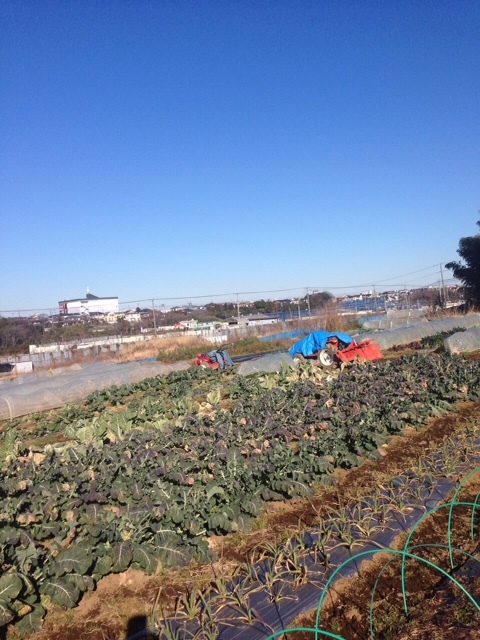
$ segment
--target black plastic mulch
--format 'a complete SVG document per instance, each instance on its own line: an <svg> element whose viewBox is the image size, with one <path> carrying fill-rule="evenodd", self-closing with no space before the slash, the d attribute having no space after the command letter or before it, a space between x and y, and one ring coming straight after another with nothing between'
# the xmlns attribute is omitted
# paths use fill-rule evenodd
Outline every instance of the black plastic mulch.
<svg viewBox="0 0 480 640"><path fill-rule="evenodd" d="M236 605L226 604L217 610L219 631L216 640L262 640L276 631L286 630L296 617L316 608L325 586L334 571L350 558L353 558L336 576L334 581L356 575L359 570L359 562L354 558L361 552L388 548L399 534L408 532L424 515L446 499L447 495L457 484L446 477L423 478L411 477L407 474L395 478L389 483L390 491L401 491L404 496L409 491L416 496L405 499L401 511L390 512L384 522L376 522L380 528L366 539L357 531L354 545L344 546L338 537L324 546L329 560L318 550L317 542L321 533L312 531L305 534L303 542L302 561L305 565L305 575L309 577L306 583L299 586L288 576L277 584L277 589L268 589L265 584L271 560L266 559L254 566L257 581L249 584L248 594L245 599L245 609L243 613ZM480 462L480 454L470 456L467 462L457 469L458 473L466 472ZM187 625L188 632L184 632L185 639L191 637L201 628L199 622L195 620ZM181 619L169 621L173 628L186 629ZM366 499L363 507L367 513L372 505ZM435 465L438 474L441 462L437 459ZM250 617L248 622L244 613L247 609ZM328 523L335 527L336 520ZM229 587L234 591L236 582ZM212 602L216 599L214 594Z"/></svg>

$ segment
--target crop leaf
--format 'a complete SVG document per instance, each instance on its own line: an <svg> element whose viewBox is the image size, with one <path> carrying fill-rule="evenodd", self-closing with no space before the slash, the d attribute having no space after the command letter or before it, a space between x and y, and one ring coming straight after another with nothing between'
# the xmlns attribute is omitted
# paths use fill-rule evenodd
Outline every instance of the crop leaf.
<svg viewBox="0 0 480 640"><path fill-rule="evenodd" d="M113 551L113 558L114 560L112 570L114 572L122 572L126 570L132 561L133 557L133 552L131 544L127 542L119 542L114 546Z"/></svg>
<svg viewBox="0 0 480 640"><path fill-rule="evenodd" d="M32 542L24 549L20 548L15 550L15 555L18 561L19 567L21 572L28 574L31 564L37 559L38 555L37 550L33 542Z"/></svg>
<svg viewBox="0 0 480 640"><path fill-rule="evenodd" d="M9 623L14 617L14 612L10 608L8 602L0 598L0 627L1 627Z"/></svg>
<svg viewBox="0 0 480 640"><path fill-rule="evenodd" d="M71 608L75 606L79 600L80 594L79 590L72 584L62 579L54 579L56 580L51 580L45 583L42 589L42 592L49 596L53 603L64 607Z"/></svg>
<svg viewBox="0 0 480 640"><path fill-rule="evenodd" d="M130 487L130 492L133 499L133 500L138 501L142 499L143 497L143 492L141 484L138 482L134 482Z"/></svg>
<svg viewBox="0 0 480 640"><path fill-rule="evenodd" d="M0 530L0 544L8 544L17 545L20 537L20 532L18 528L15 528L8 526Z"/></svg>
<svg viewBox="0 0 480 640"><path fill-rule="evenodd" d="M31 612L26 615L16 624L15 628L21 636L23 636L33 632L38 632L41 630L44 616L45 616L45 609L40 605L36 605Z"/></svg>
<svg viewBox="0 0 480 640"><path fill-rule="evenodd" d="M23 583L21 579L18 575L14 574L6 574L0 577L0 600L4 601L13 600L17 597L22 589Z"/></svg>
<svg viewBox="0 0 480 640"><path fill-rule="evenodd" d="M77 547L73 547L63 550L55 557L55 574L58 576L68 573L75 572L82 575L86 573L93 563L93 559L91 554L89 554L85 548Z"/></svg>
<svg viewBox="0 0 480 640"><path fill-rule="evenodd" d="M56 536L60 531L61 527L59 523L53 522L43 522L43 523L36 525L33 530L34 535L37 540L44 540L48 538Z"/></svg>
<svg viewBox="0 0 480 640"><path fill-rule="evenodd" d="M207 493L206 498L207 503L215 494L224 495L225 495L225 493L224 489L219 486L212 486Z"/></svg>
<svg viewBox="0 0 480 640"><path fill-rule="evenodd" d="M98 557L97 559L92 573L97 576L102 577L110 573L112 569L113 561L111 556L107 554Z"/></svg>
<svg viewBox="0 0 480 640"><path fill-rule="evenodd" d="M80 522L85 522L88 524L95 524L101 521L102 517L103 511L102 507L95 503L91 503L86 506L85 512L80 519Z"/></svg>
<svg viewBox="0 0 480 640"><path fill-rule="evenodd" d="M80 443L88 445L92 444L92 443L97 436L95 425L88 425L78 428L75 432L75 437Z"/></svg>
<svg viewBox="0 0 480 640"><path fill-rule="evenodd" d="M65 576L65 579L70 583L74 585L79 591L84 592L88 590L93 590L95 587L95 580L91 576L87 575L81 575L77 573L72 573Z"/></svg>
<svg viewBox="0 0 480 640"><path fill-rule="evenodd" d="M129 493L127 485L120 481L116 481L111 488L110 494L113 499L125 505L128 501L127 497Z"/></svg>
<svg viewBox="0 0 480 640"><path fill-rule="evenodd" d="M88 493L81 496L84 502L87 503L103 503L107 502L105 496L101 493L97 491L92 491Z"/></svg>
<svg viewBox="0 0 480 640"><path fill-rule="evenodd" d="M71 462L77 464L81 464L81 461L84 460L87 455L87 446L80 444L76 444L74 447L72 446L67 447L63 455L66 462ZM76 438L75 431L73 426L67 426L65 430L65 436L67 437Z"/></svg>
<svg viewBox="0 0 480 640"><path fill-rule="evenodd" d="M148 549L146 545L136 546L133 552L133 562L140 568L148 574L154 573L156 569L158 564L158 560L155 556L152 550Z"/></svg>
<svg viewBox="0 0 480 640"><path fill-rule="evenodd" d="M173 566L178 565L180 566L188 564L191 559L191 555L187 551L186 547L182 543L181 538L174 532L166 530L156 534L155 539L155 543L156 553L165 566Z"/></svg>

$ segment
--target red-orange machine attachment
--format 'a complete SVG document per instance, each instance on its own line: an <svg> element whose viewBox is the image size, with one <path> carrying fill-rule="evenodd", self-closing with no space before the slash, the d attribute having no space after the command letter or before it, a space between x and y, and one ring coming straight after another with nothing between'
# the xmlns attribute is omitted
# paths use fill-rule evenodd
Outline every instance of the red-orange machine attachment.
<svg viewBox="0 0 480 640"><path fill-rule="evenodd" d="M375 343L373 339L367 339L357 343L355 340L343 350L337 350L335 355L341 362L349 362L357 359L374 361L382 358L382 354L379 345Z"/></svg>

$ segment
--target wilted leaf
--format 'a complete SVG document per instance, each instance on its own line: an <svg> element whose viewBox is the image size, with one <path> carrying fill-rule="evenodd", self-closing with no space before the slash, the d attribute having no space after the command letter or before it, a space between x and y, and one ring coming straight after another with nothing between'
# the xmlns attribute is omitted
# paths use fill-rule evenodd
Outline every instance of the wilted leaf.
<svg viewBox="0 0 480 640"><path fill-rule="evenodd" d="M19 524L26 525L30 524L35 523L39 520L38 519L34 514L30 513L24 513L19 515L18 515L16 519Z"/></svg>

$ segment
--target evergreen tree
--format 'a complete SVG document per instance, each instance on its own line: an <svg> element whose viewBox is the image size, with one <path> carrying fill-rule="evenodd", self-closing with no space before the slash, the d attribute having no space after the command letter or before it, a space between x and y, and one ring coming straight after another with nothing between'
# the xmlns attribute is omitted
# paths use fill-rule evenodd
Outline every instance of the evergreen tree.
<svg viewBox="0 0 480 640"><path fill-rule="evenodd" d="M445 265L447 269L452 270L454 277L463 282L464 296L466 301L471 307L480 308L480 233L474 236L461 238L457 252L464 262L450 262ZM480 227L480 221L476 223Z"/></svg>

